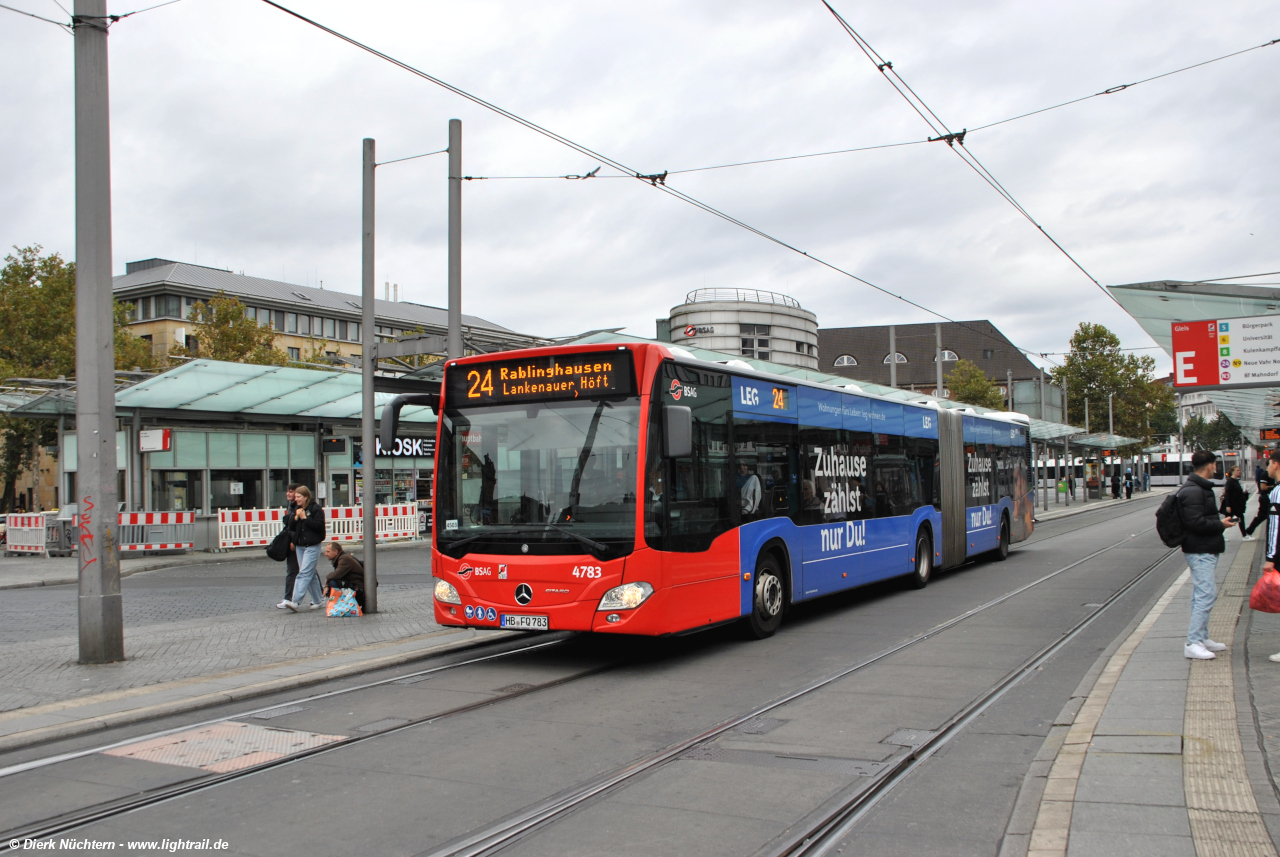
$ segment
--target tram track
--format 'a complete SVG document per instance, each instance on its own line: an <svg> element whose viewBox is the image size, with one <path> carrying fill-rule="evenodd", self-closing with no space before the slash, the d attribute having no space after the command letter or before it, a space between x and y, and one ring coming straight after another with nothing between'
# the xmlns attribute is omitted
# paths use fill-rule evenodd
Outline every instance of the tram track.
<svg viewBox="0 0 1280 857"><path fill-rule="evenodd" d="M658 752L540 802L493 827L454 842L452 846L432 853L431 857L490 854L500 850L573 811L745 723L956 626L965 621L1134 540L1148 529L1120 540L854 664ZM42 839L67 833L100 822L360 744L596 676L622 665L623 660L598 665L566 676L420 717L376 732L351 737L247 768L153 790L139 795L50 818L0 835L0 852L8 851L9 840ZM571 634L551 641L541 635L504 651L300 698L159 731L103 745L42 758L0 769L0 779L143 741L286 707L366 691L390 684L558 646L571 641ZM886 772L880 791L889 789L979 713L973 706L985 700L982 711L1035 667L1024 665L953 718L954 722L933 741L916 749L903 761L915 763L899 773ZM1031 659L1037 663L1049 657L1171 555L1172 550L1133 579L1064 636ZM861 791L836 821L850 817L878 787ZM823 828L834 832L834 813ZM782 854L819 852L778 851Z"/></svg>
<svg viewBox="0 0 1280 857"><path fill-rule="evenodd" d="M425 857L480 857L495 854L567 816L649 774L745 724L927 640L1121 546L1154 529L1150 527L1131 535L856 663L748 711L721 722L703 732L527 807L494 825L459 838L429 853ZM1177 548L1167 551L1059 637L1002 678L950 718L933 738L906 752L868 783L859 783L854 793L827 805L830 809L785 842L760 855L824 854L823 847L856 823L863 813L979 715L1061 649L1176 552Z"/></svg>

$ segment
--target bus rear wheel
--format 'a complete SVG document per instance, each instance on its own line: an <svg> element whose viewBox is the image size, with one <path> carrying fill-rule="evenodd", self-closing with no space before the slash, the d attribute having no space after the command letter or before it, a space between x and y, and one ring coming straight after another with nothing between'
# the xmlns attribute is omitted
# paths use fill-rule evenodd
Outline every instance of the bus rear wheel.
<svg viewBox="0 0 1280 857"><path fill-rule="evenodd" d="M1002 520L1000 531L998 547L991 554L991 558L995 561L1003 561L1008 558L1010 551L1010 525L1008 517L1006 515Z"/></svg>
<svg viewBox="0 0 1280 857"><path fill-rule="evenodd" d="M915 561L914 570L907 578L912 589L923 589L931 579L933 556L931 539L927 530L921 529L917 535L915 551Z"/></svg>
<svg viewBox="0 0 1280 857"><path fill-rule="evenodd" d="M754 575L753 598L753 607L747 622L751 637L762 639L772 636L780 625L785 601L783 577L778 561L771 555L765 554L759 557Z"/></svg>

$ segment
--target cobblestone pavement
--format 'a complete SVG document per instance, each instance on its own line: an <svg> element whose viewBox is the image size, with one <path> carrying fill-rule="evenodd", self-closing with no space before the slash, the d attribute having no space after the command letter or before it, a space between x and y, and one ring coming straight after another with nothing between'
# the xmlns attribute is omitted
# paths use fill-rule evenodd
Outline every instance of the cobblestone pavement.
<svg viewBox="0 0 1280 857"><path fill-rule="evenodd" d="M243 562L169 569L136 575L123 581L126 662L101 666L77 665L76 588L69 586L6 590L0 594L0 712L101 693L275 664L373 644L393 642L440 629L433 619L429 550L425 547L380 552L379 614L356 619L328 619L319 611L291 612L275 609L283 591L283 565L264 559L247 559Z"/></svg>

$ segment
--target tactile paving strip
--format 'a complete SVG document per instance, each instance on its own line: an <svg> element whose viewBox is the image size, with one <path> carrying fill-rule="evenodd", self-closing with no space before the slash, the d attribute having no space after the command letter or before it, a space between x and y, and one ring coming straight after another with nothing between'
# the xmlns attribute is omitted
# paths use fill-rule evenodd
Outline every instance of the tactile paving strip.
<svg viewBox="0 0 1280 857"><path fill-rule="evenodd" d="M1197 857L1240 855L1244 857L1276 857L1276 850L1259 812L1249 780L1238 729L1233 688L1232 647L1242 604L1249 593L1247 584L1257 544L1241 545L1210 615L1209 636L1229 647L1213 660L1192 660L1184 716L1184 742L1183 761L1184 789Z"/></svg>
<svg viewBox="0 0 1280 857"><path fill-rule="evenodd" d="M346 736L321 734L261 726L233 721L226 721L204 727L146 740L104 751L105 755L201 769L215 773L223 773L243 769L345 739Z"/></svg>

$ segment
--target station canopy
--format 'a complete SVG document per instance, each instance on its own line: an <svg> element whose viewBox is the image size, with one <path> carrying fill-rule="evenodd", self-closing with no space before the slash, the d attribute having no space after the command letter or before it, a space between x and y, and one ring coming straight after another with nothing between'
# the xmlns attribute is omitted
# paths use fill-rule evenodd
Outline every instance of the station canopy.
<svg viewBox="0 0 1280 857"><path fill-rule="evenodd" d="M354 372L246 364L196 359L157 375L119 385L116 392L116 410L170 411L176 414L233 414L349 421L361 419L362 375ZM75 382L10 379L0 391L0 410L15 416L54 416L75 413ZM409 405L402 410L399 420L410 423L435 423L435 416L429 408ZM375 393L375 412L380 419L382 407L394 397L393 393ZM131 373L119 373L122 379Z"/></svg>
<svg viewBox="0 0 1280 857"><path fill-rule="evenodd" d="M1172 359L1172 327L1173 322L1226 319L1280 314L1280 288L1216 281L1187 282L1166 280L1160 281L1108 286L1108 291ZM1237 426L1251 433L1280 426L1277 404L1280 400L1280 387L1220 390L1212 389L1202 390L1210 401Z"/></svg>

